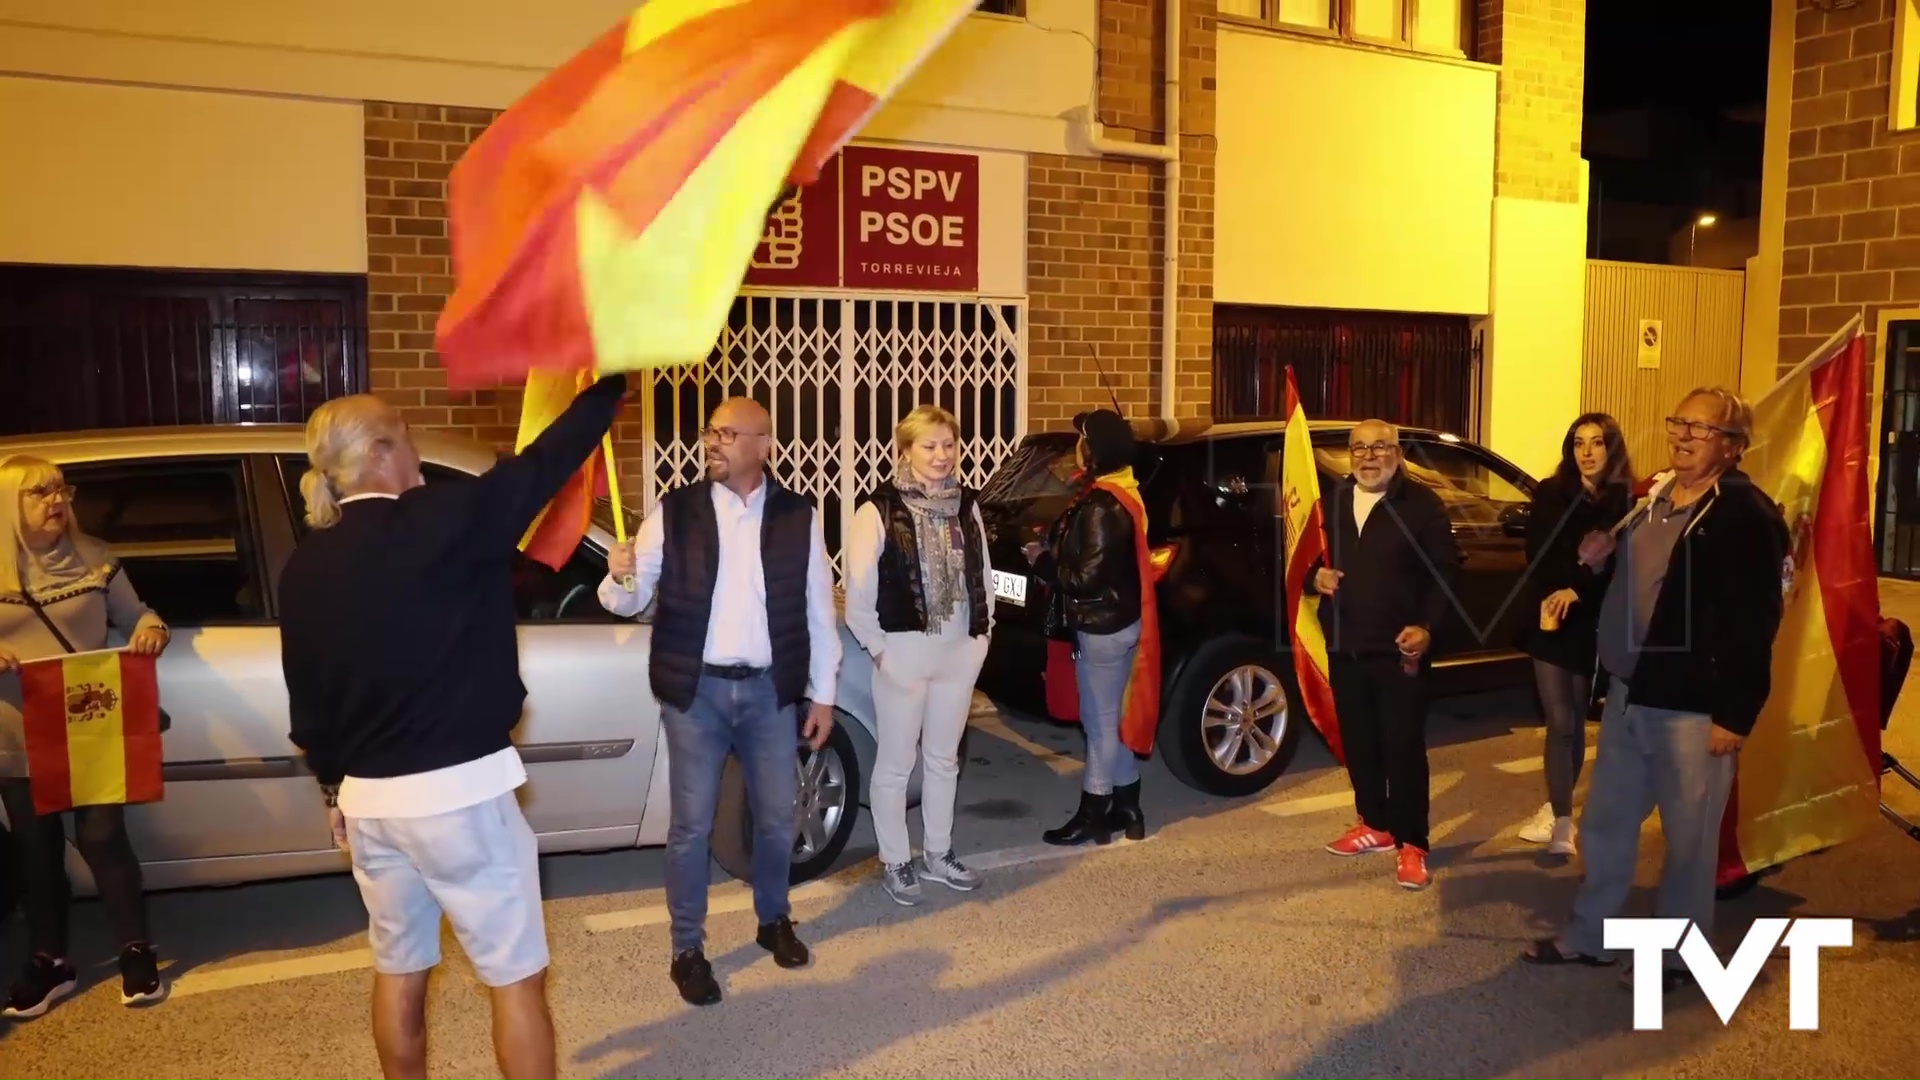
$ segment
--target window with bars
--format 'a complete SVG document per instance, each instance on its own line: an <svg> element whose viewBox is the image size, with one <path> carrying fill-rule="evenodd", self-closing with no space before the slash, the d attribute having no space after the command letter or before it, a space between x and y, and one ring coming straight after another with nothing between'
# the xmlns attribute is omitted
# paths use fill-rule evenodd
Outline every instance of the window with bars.
<svg viewBox="0 0 1920 1080"><path fill-rule="evenodd" d="M365 389L365 279L322 275L272 276L0 265L0 434L179 425L302 422L328 398Z"/></svg>
<svg viewBox="0 0 1920 1080"><path fill-rule="evenodd" d="M982 13L997 14L1018 17L1025 17L1026 0L981 0L976 10Z"/></svg>
<svg viewBox="0 0 1920 1080"><path fill-rule="evenodd" d="M1231 20L1254 22L1278 28L1335 37L1350 41L1472 59L1477 33L1475 0L1218 0L1218 15Z"/></svg>
<svg viewBox="0 0 1920 1080"><path fill-rule="evenodd" d="M1214 307L1213 418L1218 422L1285 418L1285 372L1292 367L1305 411L1313 419L1374 419L1449 432L1471 439L1478 438L1481 339L1464 316L1222 305Z"/></svg>

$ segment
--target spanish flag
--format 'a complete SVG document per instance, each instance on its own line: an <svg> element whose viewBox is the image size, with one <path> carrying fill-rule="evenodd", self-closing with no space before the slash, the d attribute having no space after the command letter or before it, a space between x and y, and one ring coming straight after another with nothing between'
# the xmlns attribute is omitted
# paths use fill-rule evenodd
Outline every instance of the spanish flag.
<svg viewBox="0 0 1920 1080"><path fill-rule="evenodd" d="M1873 549L1868 474L1867 351L1863 328L1858 316L1754 404L1754 430L1741 467L1780 505L1791 535L1791 556L1782 568L1783 618L1773 648L1771 694L1744 748L1722 828L1718 881L1723 885L1792 858L1831 846L1861 834L1879 816L1880 708L1877 568Z"/></svg>
<svg viewBox="0 0 1920 1080"><path fill-rule="evenodd" d="M570 560L589 529L594 498L609 495L616 462L610 452L591 456L534 521L520 543L520 550L529 558L559 572ZM538 369L528 372L515 451L524 451L594 380L587 372L560 372ZM622 516L615 513L615 522L622 522Z"/></svg>
<svg viewBox="0 0 1920 1080"><path fill-rule="evenodd" d="M977 0L651 0L507 110L467 152L450 175L449 207L456 288L437 324L437 343L455 389L520 381L533 367L604 373L703 362L716 341L763 232L768 210L789 186L813 183L828 160L977 4Z"/></svg>
<svg viewBox="0 0 1920 1080"><path fill-rule="evenodd" d="M162 799L162 753L155 657L118 650L99 650L22 663L20 668L26 748L35 811L43 815L89 805L153 802Z"/></svg>
<svg viewBox="0 0 1920 1080"><path fill-rule="evenodd" d="M1321 596L1309 586L1309 578L1327 552L1319 479L1308 420L1300 400L1293 369L1286 367L1286 422L1281 500L1285 531L1284 574L1285 604L1294 668L1304 707L1337 761L1344 765L1343 749L1330 681L1327 645L1318 614Z"/></svg>

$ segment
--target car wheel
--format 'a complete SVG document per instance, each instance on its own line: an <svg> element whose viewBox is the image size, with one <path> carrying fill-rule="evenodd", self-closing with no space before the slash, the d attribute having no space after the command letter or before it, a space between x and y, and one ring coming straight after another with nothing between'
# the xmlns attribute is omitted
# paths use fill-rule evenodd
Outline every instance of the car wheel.
<svg viewBox="0 0 1920 1080"><path fill-rule="evenodd" d="M1207 643L1195 653L1172 688L1157 736L1158 747L1173 775L1189 786L1212 795L1240 797L1260 793L1287 769L1298 747L1299 730L1305 718L1282 671L1281 655L1260 643L1246 638L1224 638Z"/></svg>
<svg viewBox="0 0 1920 1080"><path fill-rule="evenodd" d="M802 742L797 744L796 763L799 784L796 805L797 829L792 853L790 884L799 884L823 875L832 866L849 842L858 816L861 787L859 759L843 718L837 719L825 745L816 752ZM712 858L731 876L746 883L752 880L752 821L744 774L736 758L730 756L725 766L711 841Z"/></svg>

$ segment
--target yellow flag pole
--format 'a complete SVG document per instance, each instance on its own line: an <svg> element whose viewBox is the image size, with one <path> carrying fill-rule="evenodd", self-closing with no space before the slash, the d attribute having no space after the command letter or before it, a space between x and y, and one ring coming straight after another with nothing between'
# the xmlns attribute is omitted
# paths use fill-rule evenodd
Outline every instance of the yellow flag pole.
<svg viewBox="0 0 1920 1080"><path fill-rule="evenodd" d="M616 456L610 432L603 436L602 448L605 464L616 542L622 545L626 544L628 539L623 505L621 498ZM622 581L622 587L630 592L634 590L636 583L633 574L627 574Z"/></svg>

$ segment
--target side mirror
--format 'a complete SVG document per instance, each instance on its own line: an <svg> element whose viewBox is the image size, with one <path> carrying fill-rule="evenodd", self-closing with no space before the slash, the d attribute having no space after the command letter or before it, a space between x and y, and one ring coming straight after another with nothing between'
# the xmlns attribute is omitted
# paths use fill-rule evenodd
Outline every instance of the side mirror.
<svg viewBox="0 0 1920 1080"><path fill-rule="evenodd" d="M1503 534L1510 537L1526 537L1530 525L1531 505L1522 503L1510 506L1500 513L1499 522Z"/></svg>

